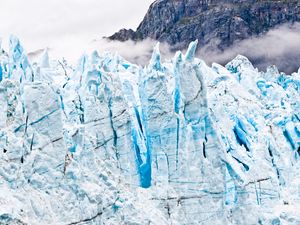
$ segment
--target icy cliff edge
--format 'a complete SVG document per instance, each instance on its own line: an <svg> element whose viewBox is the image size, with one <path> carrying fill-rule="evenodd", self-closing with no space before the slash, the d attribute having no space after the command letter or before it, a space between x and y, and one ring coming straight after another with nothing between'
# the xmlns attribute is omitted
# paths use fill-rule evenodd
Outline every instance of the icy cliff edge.
<svg viewBox="0 0 300 225"><path fill-rule="evenodd" d="M244 56L238 56L224 67L216 63L209 67L201 60L194 57L197 41L191 43L185 55L179 52L169 61L162 63L158 44L154 49L149 66L142 68L127 61L119 56L106 53L101 55L95 51L89 56L83 55L76 66L68 65L66 61L51 60L46 50L38 63L30 63L25 52L17 38L11 36L9 53L0 50L0 223L19 224L181 224L261 224L300 223L300 218L295 209L300 206L299 156L300 152L300 72L291 75L281 74L274 65L265 72L259 72Z"/></svg>

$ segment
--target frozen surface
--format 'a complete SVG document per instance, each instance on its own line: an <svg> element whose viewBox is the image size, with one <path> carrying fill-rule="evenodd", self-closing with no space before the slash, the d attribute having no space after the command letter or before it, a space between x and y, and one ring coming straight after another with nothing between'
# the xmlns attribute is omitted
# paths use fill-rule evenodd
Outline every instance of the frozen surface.
<svg viewBox="0 0 300 225"><path fill-rule="evenodd" d="M90 56L83 55L75 67L64 61L51 60L46 50L38 63L30 63L25 52L17 38L11 36L9 53L0 50L0 224L158 224L300 224L300 163L300 72L289 75L279 73L275 66L268 68L267 72L259 72L244 56L238 56L224 67L215 63L210 68L201 60L194 57L197 41L191 44L185 55L178 52L173 59L164 63L160 60L159 45L155 47L149 66L142 68L127 61L116 55L94 53Z"/></svg>

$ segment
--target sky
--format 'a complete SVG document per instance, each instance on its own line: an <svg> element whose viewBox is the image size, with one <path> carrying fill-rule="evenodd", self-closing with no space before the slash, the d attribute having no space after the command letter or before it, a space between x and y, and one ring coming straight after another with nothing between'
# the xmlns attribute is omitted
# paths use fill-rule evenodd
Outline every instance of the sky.
<svg viewBox="0 0 300 225"><path fill-rule="evenodd" d="M47 47L52 48L59 48L63 45L88 43L95 39L100 39L104 36L109 36L122 28L131 28L135 30L143 18L153 0L0 0L0 36L3 40L3 46L7 45L9 35L13 34L20 38L23 45L28 52Z"/></svg>

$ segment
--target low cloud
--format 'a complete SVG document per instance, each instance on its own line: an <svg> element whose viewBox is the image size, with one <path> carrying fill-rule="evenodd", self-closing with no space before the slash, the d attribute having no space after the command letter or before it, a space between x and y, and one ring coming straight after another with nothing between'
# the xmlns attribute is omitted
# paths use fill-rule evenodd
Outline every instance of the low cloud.
<svg viewBox="0 0 300 225"><path fill-rule="evenodd" d="M113 54L117 54L121 56L132 63L144 66L148 64L152 54L154 46L159 42L150 39L146 39L142 41L136 42L130 40L125 42L111 41L107 39L103 39L95 40L89 43L70 37L66 37L64 42L62 40L61 44L57 44L54 46L48 48L49 56L54 59L59 59L64 58L71 64L75 65L82 54L86 54L90 55L95 50L102 54L106 52L109 52ZM160 48L161 54L164 60L168 58L172 58L174 54L166 43L160 43ZM30 58L31 62L38 61L43 51L40 49L29 53Z"/></svg>
<svg viewBox="0 0 300 225"><path fill-rule="evenodd" d="M211 50L211 45L202 47L198 51L197 56L205 61L209 64L216 62L224 65L240 54L248 57L253 64L261 70L265 70L269 65L276 65L279 69L279 70L289 74L298 70L300 63L300 23L292 25L282 25L258 37L254 37L243 41L237 42L225 51L215 50ZM117 53L129 61L143 66L148 64L152 53L153 47L158 43L156 41L148 39L139 42L129 41L124 42L114 41L110 41L106 39L95 40L89 43L86 43L73 41L72 37L65 37L65 41L61 41L62 45L58 45L50 50L50 54L55 58L59 58L64 57L73 63L77 61L80 55L84 52L90 54L93 50L97 50L99 53L108 52ZM163 60L172 58L174 54L166 43L161 43L160 48Z"/></svg>
<svg viewBox="0 0 300 225"><path fill-rule="evenodd" d="M295 23L294 25L288 24L280 26L259 37L255 37L242 41L236 43L228 49L223 52L219 51L211 51L199 50L199 56L204 58L208 63L215 62L223 64L229 61L233 58L238 54L244 55L249 58L252 63L261 70L265 70L268 66L272 65L276 65L279 69L279 70L287 73L291 73L297 71L300 66L300 23Z"/></svg>
<svg viewBox="0 0 300 225"><path fill-rule="evenodd" d="M154 46L159 42L149 39L147 39L139 42L135 42L130 40L125 42L114 41L110 41L105 39L103 39L99 41L96 41L89 47L91 49L89 50L96 49L101 52L111 52L116 53L120 55L124 58L133 63L135 63L143 66L148 64L152 54ZM171 57L175 54L170 50L170 47L165 43L160 43L160 49L161 55L166 59Z"/></svg>

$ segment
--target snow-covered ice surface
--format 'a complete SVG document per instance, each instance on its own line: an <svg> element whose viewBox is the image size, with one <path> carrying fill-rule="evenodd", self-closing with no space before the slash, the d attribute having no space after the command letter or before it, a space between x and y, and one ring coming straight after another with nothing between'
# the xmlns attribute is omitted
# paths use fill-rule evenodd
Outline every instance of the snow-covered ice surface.
<svg viewBox="0 0 300 225"><path fill-rule="evenodd" d="M123 59L118 55L94 53L90 56L83 55L75 67L63 61L50 60L46 51L39 63L30 64L25 52L17 38L11 36L9 54L1 50L0 61L0 224L55 224L59 225L78 224L271 224L300 224L300 71L291 75L282 74L274 67L268 68L267 72L259 72L244 56L238 56L224 67L215 63L210 68L201 60L194 57L197 42L192 42L185 56L179 51L172 60L162 63L157 45L148 67L142 68Z"/></svg>

